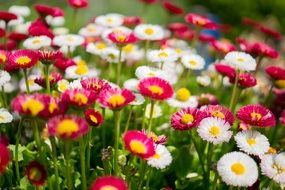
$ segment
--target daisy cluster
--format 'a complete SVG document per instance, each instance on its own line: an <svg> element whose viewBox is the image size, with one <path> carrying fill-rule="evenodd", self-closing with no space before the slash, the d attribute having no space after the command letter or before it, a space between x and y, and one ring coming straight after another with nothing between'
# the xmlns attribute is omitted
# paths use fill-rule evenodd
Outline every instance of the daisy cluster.
<svg viewBox="0 0 285 190"><path fill-rule="evenodd" d="M11 6L8 11L0 11L0 38L4 38L0 45L0 171L1 185L5 188L28 189L67 189L98 190L159 189L225 189L234 187L261 188L283 188L285 184L285 165L284 138L285 112L285 68L277 65L265 65L264 59L276 59L282 55L269 43L282 37L280 33L256 21L246 18L243 22L270 39L268 44L260 41L255 42L239 37L233 42L227 39L219 39L204 32L205 30L224 31L225 26L212 20L208 17L190 12L186 13L184 9L170 1L140 0L146 7L158 4L172 17L180 18L181 22L171 22L164 26L147 22L139 16L127 16L116 13L97 15L84 24L82 19L79 27L78 12L89 7L89 0L67 0L69 8L73 10L74 26L65 27L65 19L70 19L62 8L43 4L35 4L32 10L26 6ZM200 48L205 48L215 61L210 63ZM31 11L37 12L37 18L28 21Z"/></svg>

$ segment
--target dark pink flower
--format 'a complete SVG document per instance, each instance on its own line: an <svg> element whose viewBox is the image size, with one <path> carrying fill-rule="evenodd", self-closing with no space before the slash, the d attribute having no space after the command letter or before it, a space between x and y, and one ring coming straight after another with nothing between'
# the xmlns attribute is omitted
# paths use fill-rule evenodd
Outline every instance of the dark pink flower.
<svg viewBox="0 0 285 190"><path fill-rule="evenodd" d="M114 43L119 45L123 45L136 42L137 40L137 39L134 34L133 32L128 32L117 31L109 33L108 38Z"/></svg>
<svg viewBox="0 0 285 190"><path fill-rule="evenodd" d="M2 20L6 22L7 23L12 20L14 20L18 18L16 14L11 13L7 11L0 11L0 20Z"/></svg>
<svg viewBox="0 0 285 190"><path fill-rule="evenodd" d="M171 14L176 15L180 15L184 13L184 12L183 8L175 4L168 0L165 0L163 3L163 8Z"/></svg>
<svg viewBox="0 0 285 190"><path fill-rule="evenodd" d="M104 122L104 118L103 118L102 114L94 109L87 109L85 112L85 118L87 122L90 126L96 127L100 125Z"/></svg>
<svg viewBox="0 0 285 190"><path fill-rule="evenodd" d="M265 71L272 79L277 80L285 80L285 69L278 66L274 66L270 65L271 66L266 67Z"/></svg>
<svg viewBox="0 0 285 190"><path fill-rule="evenodd" d="M68 0L69 5L73 7L78 9L79 8L84 8L88 7L89 3L88 0Z"/></svg>
<svg viewBox="0 0 285 190"><path fill-rule="evenodd" d="M10 153L9 149L5 146L6 145L0 144L0 174L4 173L5 170L10 161Z"/></svg>
<svg viewBox="0 0 285 190"><path fill-rule="evenodd" d="M257 42L253 44L252 49L252 53L258 56L273 58L273 59L278 58L279 54L277 50L276 50L270 46L264 43L260 42Z"/></svg>
<svg viewBox="0 0 285 190"><path fill-rule="evenodd" d="M78 107L82 107L87 106L94 103L96 99L96 94L93 92L88 90L76 88L75 89L71 89L65 90L61 96L62 101L69 105L72 105Z"/></svg>
<svg viewBox="0 0 285 190"><path fill-rule="evenodd" d="M128 187L126 182L122 179L118 177L112 176L104 176L96 179L92 184L90 190L102 190L106 189L115 190L128 190Z"/></svg>
<svg viewBox="0 0 285 190"><path fill-rule="evenodd" d="M200 109L202 109L201 111L205 112L207 115L207 117L213 117L222 119L226 121L231 125L233 125L234 121L234 116L230 111L229 109L221 105L208 105L205 107Z"/></svg>
<svg viewBox="0 0 285 190"><path fill-rule="evenodd" d="M42 186L44 185L46 180L47 180L47 173L45 168L42 164L35 160L29 163L26 169L25 174L29 181L34 185L38 187Z"/></svg>
<svg viewBox="0 0 285 190"><path fill-rule="evenodd" d="M223 41L213 40L211 43L212 47L218 52L225 54L230 53L228 52L234 51L236 50L235 46L231 43L227 41Z"/></svg>
<svg viewBox="0 0 285 190"><path fill-rule="evenodd" d="M186 22L194 25L200 27L210 29L216 29L217 27L216 23L215 23L209 19L203 16L197 14L191 13L190 13L186 15L184 19L185 19Z"/></svg>

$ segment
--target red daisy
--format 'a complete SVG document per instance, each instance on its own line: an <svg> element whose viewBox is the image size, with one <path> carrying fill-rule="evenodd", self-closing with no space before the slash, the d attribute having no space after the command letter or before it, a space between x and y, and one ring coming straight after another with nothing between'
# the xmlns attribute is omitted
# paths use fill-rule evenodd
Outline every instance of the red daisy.
<svg viewBox="0 0 285 190"><path fill-rule="evenodd" d="M58 7L54 7L43 4L36 4L34 7L35 9L41 17L44 17L49 15L55 17L60 16L64 16L64 11Z"/></svg>
<svg viewBox="0 0 285 190"><path fill-rule="evenodd" d="M202 34L204 33L200 34L199 35L198 39L202 42L209 42L216 41L215 37L213 35L207 34Z"/></svg>
<svg viewBox="0 0 285 190"><path fill-rule="evenodd" d="M254 28L258 29L261 25L262 24L257 21L247 17L243 17L242 21L243 23L244 24L248 26L254 27Z"/></svg>
<svg viewBox="0 0 285 190"><path fill-rule="evenodd" d="M120 109L126 106L135 99L135 96L130 90L126 89L122 89L114 87L109 87L111 88L106 88L102 90L100 94L98 96L98 100L100 104L104 107L111 109Z"/></svg>
<svg viewBox="0 0 285 190"><path fill-rule="evenodd" d="M57 58L55 61L54 66L59 69L64 71L66 68L77 64L75 62L73 59L66 59L68 58L60 57L62 58Z"/></svg>
<svg viewBox="0 0 285 190"><path fill-rule="evenodd" d="M18 18L16 14L11 13L7 11L0 11L0 20L2 20L6 22L7 23L12 20L14 20Z"/></svg>
<svg viewBox="0 0 285 190"><path fill-rule="evenodd" d="M154 141L152 139L142 132L141 131L131 130L132 131L128 131L124 134L123 139L126 149L132 153L144 159L146 159L154 155L155 153Z"/></svg>
<svg viewBox="0 0 285 190"><path fill-rule="evenodd" d="M191 41L193 38L195 34L195 32L189 28L185 31L176 31L174 34L175 36L184 40Z"/></svg>
<svg viewBox="0 0 285 190"><path fill-rule="evenodd" d="M17 42L14 40L9 39L6 44L0 44L0 50L6 50L11 51L17 48Z"/></svg>
<svg viewBox="0 0 285 190"><path fill-rule="evenodd" d="M34 160L29 163L26 169L25 174L29 181L35 186L39 187L44 185L46 180L47 180L47 173L45 168L42 164L37 161Z"/></svg>
<svg viewBox="0 0 285 190"><path fill-rule="evenodd" d="M184 19L185 19L186 22L194 25L200 27L210 29L216 29L217 27L216 23L215 23L209 19L203 16L197 14L191 13L190 13L186 15Z"/></svg>
<svg viewBox="0 0 285 190"><path fill-rule="evenodd" d="M87 109L85 112L85 118L88 124L94 127L98 127L97 126L102 124L104 122L104 118L103 118L102 114L94 109Z"/></svg>
<svg viewBox="0 0 285 190"><path fill-rule="evenodd" d="M184 12L183 8L177 5L176 5L168 0L164 1L162 5L163 5L163 8L171 14L176 15L180 15L184 13Z"/></svg>
<svg viewBox="0 0 285 190"><path fill-rule="evenodd" d="M96 78L89 78L81 80L81 84L84 89L93 91L94 92L98 95L101 91L107 88L110 88L110 86L108 82L107 81Z"/></svg>
<svg viewBox="0 0 285 190"><path fill-rule="evenodd" d="M230 111L229 109L221 105L209 105L205 107L201 110L204 111L207 115L207 117L214 117L222 119L226 121L230 124L233 125L234 121L234 116Z"/></svg>
<svg viewBox="0 0 285 190"><path fill-rule="evenodd" d="M203 112L196 108L183 108L172 115L171 120L171 124L174 129L179 130L188 130L197 127L202 119L206 117L206 113Z"/></svg>
<svg viewBox="0 0 285 190"><path fill-rule="evenodd" d="M283 126L285 126L285 110L282 111L284 112L282 112L280 117L280 121Z"/></svg>
<svg viewBox="0 0 285 190"><path fill-rule="evenodd" d="M169 82L165 80L158 77L147 77L149 78L145 78L139 81L138 88L139 92L144 96L148 97L155 100L165 100L173 96L173 89Z"/></svg>
<svg viewBox="0 0 285 190"><path fill-rule="evenodd" d="M233 77L235 77L235 74L236 72L234 68L226 64L222 63L218 63L214 64L214 65L217 72L224 76Z"/></svg>
<svg viewBox="0 0 285 190"><path fill-rule="evenodd" d="M49 82L51 86L53 86L57 84L57 82L63 79L62 75L59 73L55 72L49 75ZM34 82L41 86L45 88L46 86L46 80L45 76L40 76L36 78L35 77Z"/></svg>
<svg viewBox="0 0 285 190"><path fill-rule="evenodd" d="M35 51L29 50L16 50L11 53L8 58L10 66L15 68L16 69L22 68L23 69L30 68L34 66L37 63L38 59L38 55Z"/></svg>
<svg viewBox="0 0 285 190"><path fill-rule="evenodd" d="M241 88L249 88L255 86L257 84L257 80L256 80L255 76L249 73L240 73L239 75L238 82L238 86ZM234 84L235 82L235 78L236 74L233 75L235 76L230 75L228 76L230 80L230 83Z"/></svg>
<svg viewBox="0 0 285 190"><path fill-rule="evenodd" d="M1 144L0 145L0 174L4 173L5 170L10 161L10 154L9 150L5 145Z"/></svg>
<svg viewBox="0 0 285 190"><path fill-rule="evenodd" d="M188 28L187 24L178 22L173 22L175 23L171 23L166 27L172 32L184 32L188 30Z"/></svg>
<svg viewBox="0 0 285 190"><path fill-rule="evenodd" d="M276 40L280 40L282 36L280 32L277 31L267 27L263 25L262 24L259 28L259 30L263 33L276 39Z"/></svg>
<svg viewBox="0 0 285 190"><path fill-rule="evenodd" d="M0 144L7 146L9 145L9 137L5 134L0 134Z"/></svg>
<svg viewBox="0 0 285 190"><path fill-rule="evenodd" d="M18 43L19 43L24 40L28 38L29 36L27 34L16 32L11 32L8 37L8 38L17 42Z"/></svg>
<svg viewBox="0 0 285 190"><path fill-rule="evenodd" d="M246 40L242 38L238 37L237 39L236 37L236 41L238 44L240 49L245 52L250 53L252 53L252 44L250 43Z"/></svg>
<svg viewBox="0 0 285 190"><path fill-rule="evenodd" d="M63 92L63 93L61 97L62 101L68 104L69 105L71 105L79 107L87 106L95 102L96 98L96 94L94 92L80 88L81 89L77 88L73 89L69 89Z"/></svg>
<svg viewBox="0 0 285 190"><path fill-rule="evenodd" d="M63 56L62 52L58 51L51 51L43 50L39 50L38 52L39 60L44 64L53 64L57 58L58 59L59 59L63 57Z"/></svg>
<svg viewBox="0 0 285 190"><path fill-rule="evenodd" d="M90 190L124 190L128 190L128 187L126 182L122 179L118 177L112 176L104 176L96 179L92 184Z"/></svg>
<svg viewBox="0 0 285 190"><path fill-rule="evenodd" d="M275 126L276 123L275 118L272 112L268 109L267 108L260 105L248 105L241 107L238 111L236 115L238 119L245 123L254 126L263 127L268 127Z"/></svg>
<svg viewBox="0 0 285 190"><path fill-rule="evenodd" d="M270 46L264 43L261 42L257 42L253 44L252 49L252 53L259 56L272 58L274 59L279 57L279 55L278 51L273 48Z"/></svg>
<svg viewBox="0 0 285 190"><path fill-rule="evenodd" d="M266 67L265 71L272 79L277 80L285 80L285 69L278 66L270 66Z"/></svg>
<svg viewBox="0 0 285 190"><path fill-rule="evenodd" d="M128 26L130 27L135 26L142 23L143 22L141 17L137 16L125 16L124 18L123 25Z"/></svg>
<svg viewBox="0 0 285 190"><path fill-rule="evenodd" d="M82 118L75 115L60 115L52 118L48 120L47 125L47 127L49 135L58 137L64 139L74 140L88 133L88 126L85 120L85 119Z"/></svg>
<svg viewBox="0 0 285 190"><path fill-rule="evenodd" d="M231 43L226 41L222 41L214 40L211 43L212 47L218 52L220 52L224 54L226 54L232 51L235 51L236 50L235 46Z"/></svg>
<svg viewBox="0 0 285 190"><path fill-rule="evenodd" d="M115 31L113 32L112 32L108 34L108 38L114 43L119 45L123 45L136 42L137 38L135 36L133 32L125 32L119 31Z"/></svg>
<svg viewBox="0 0 285 190"><path fill-rule="evenodd" d="M29 35L34 36L40 36L42 35L47 36L52 39L54 36L54 35L50 29L48 27L44 26L35 26L31 27L31 25L28 30L29 34Z"/></svg>
<svg viewBox="0 0 285 190"><path fill-rule="evenodd" d="M74 8L84 8L88 7L89 3L88 0L68 0L69 5L73 7Z"/></svg>

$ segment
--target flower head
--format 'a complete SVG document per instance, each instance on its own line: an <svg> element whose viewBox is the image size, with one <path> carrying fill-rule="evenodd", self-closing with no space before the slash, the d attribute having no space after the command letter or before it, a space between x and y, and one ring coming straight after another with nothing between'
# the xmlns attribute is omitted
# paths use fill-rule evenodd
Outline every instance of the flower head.
<svg viewBox="0 0 285 190"><path fill-rule="evenodd" d="M69 5L77 9L80 8L86 8L87 7L89 3L88 4L88 0L68 0Z"/></svg>
<svg viewBox="0 0 285 190"><path fill-rule="evenodd" d="M170 1L168 0L166 1L164 1L163 4L163 8L171 14L176 15L180 15L184 13L184 12L183 8L177 5L176 5Z"/></svg>
<svg viewBox="0 0 285 190"><path fill-rule="evenodd" d="M126 182L122 179L118 177L112 176L104 176L96 179L92 184L90 190L128 190L128 187Z"/></svg>
<svg viewBox="0 0 285 190"><path fill-rule="evenodd" d="M224 182L228 185L243 187L248 187L254 184L256 181L258 177L258 170L257 166L255 162L252 158L245 154L241 152L231 152L226 154L221 157L217 164L217 169L219 174Z"/></svg>
<svg viewBox="0 0 285 190"><path fill-rule="evenodd" d="M199 55L195 54L191 54L193 55L186 55L182 56L181 61L184 66L188 69L195 70L201 70L203 69L205 65L205 61L204 58Z"/></svg>
<svg viewBox="0 0 285 190"><path fill-rule="evenodd" d="M108 34L108 39L109 39L114 43L119 45L123 45L136 42L137 39L136 38L133 32L129 32L117 31L118 32L114 31Z"/></svg>
<svg viewBox="0 0 285 190"><path fill-rule="evenodd" d="M252 47L252 51L251 53L257 56L268 57L273 59L278 58L279 54L278 51L266 44L261 42L257 42L255 43L254 43Z"/></svg>
<svg viewBox="0 0 285 190"><path fill-rule="evenodd" d="M248 73L240 73L239 75L238 82L238 86L241 88L247 88L255 86L257 84L257 80L256 79L252 74ZM234 84L235 83L235 79L236 73L233 75L235 76L231 75L228 76L230 80L229 79L230 83Z"/></svg>
<svg viewBox="0 0 285 190"><path fill-rule="evenodd" d="M244 122L245 123L253 126L262 127L266 127L275 126L276 123L275 118L272 112L268 109L260 105L248 105L241 107L237 112L237 118Z"/></svg>
<svg viewBox="0 0 285 190"><path fill-rule="evenodd" d="M206 106L201 108L203 112L204 112L209 116L207 117L212 117L222 119L229 123L231 125L233 125L234 121L234 116L230 111L229 109L221 105L208 105Z"/></svg>
<svg viewBox="0 0 285 190"><path fill-rule="evenodd" d="M43 50L39 50L38 53L39 59L41 63L46 64L52 64L58 59L63 58L63 54L59 51L51 51Z"/></svg>
<svg viewBox="0 0 285 190"><path fill-rule="evenodd" d="M285 110L283 110L283 112L281 114L280 121L283 126L285 126Z"/></svg>
<svg viewBox="0 0 285 190"><path fill-rule="evenodd" d="M94 109L87 109L85 112L85 118L88 124L94 127L96 127L100 125L104 122L104 119L100 112L99 112Z"/></svg>
<svg viewBox="0 0 285 190"><path fill-rule="evenodd" d="M65 35L59 35L55 37L54 36L53 43L53 44L58 46L61 47L63 46L74 47L81 45L84 43L84 38L82 36L74 34L67 34Z"/></svg>
<svg viewBox="0 0 285 190"><path fill-rule="evenodd" d="M196 14L192 13L188 13L190 14L187 14L184 18L186 22L194 25L200 27L204 28L213 29L217 28L217 26L214 22L207 18L203 16Z"/></svg>
<svg viewBox="0 0 285 190"><path fill-rule="evenodd" d="M170 165L172 161L172 157L170 153L164 145L158 144L155 149L155 154L151 157L147 159L147 164L151 166L152 167L159 169L163 169Z"/></svg>
<svg viewBox="0 0 285 190"><path fill-rule="evenodd" d="M38 187L43 186L45 182L47 179L47 173L45 168L42 164L37 161L34 160L29 163L26 169L25 174L29 181L34 185Z"/></svg>
<svg viewBox="0 0 285 190"><path fill-rule="evenodd" d="M15 14L7 11L0 11L0 20L2 20L6 22L7 23L12 20L15 20L19 17Z"/></svg>
<svg viewBox="0 0 285 190"><path fill-rule="evenodd" d="M192 108L188 107L190 108L184 108L179 111L178 111L172 115L171 120L171 125L174 129L179 130L188 130L197 127L202 119L205 117L205 113L196 108Z"/></svg>
<svg viewBox="0 0 285 190"><path fill-rule="evenodd" d="M232 51L235 51L236 50L235 46L231 43L227 41L223 41L213 40L211 44L214 49L218 52L220 52L224 54L226 54Z"/></svg>
<svg viewBox="0 0 285 190"><path fill-rule="evenodd" d="M2 174L5 170L10 161L10 152L8 148L4 145L0 143L0 174Z"/></svg>
<svg viewBox="0 0 285 190"><path fill-rule="evenodd" d="M149 77L141 80L140 81L138 85L138 89L140 93L144 96L148 97L155 100L164 100L170 98L173 94L173 89L171 85L166 80L156 77Z"/></svg>
<svg viewBox="0 0 285 190"><path fill-rule="evenodd" d="M88 126L85 120L85 119L79 117L74 115L58 115L60 116L56 116L48 120L47 125L47 127L49 135L54 136L56 136L63 139L69 139L74 140L82 136L88 132Z"/></svg>
<svg viewBox="0 0 285 190"><path fill-rule="evenodd" d="M9 52L4 50L0 50L0 64L5 64L8 59L9 53Z"/></svg>
<svg viewBox="0 0 285 190"><path fill-rule="evenodd" d="M142 24L135 26L134 32L137 38L141 40L160 40L164 38L165 34L165 33L162 27L158 25Z"/></svg>
<svg viewBox="0 0 285 190"><path fill-rule="evenodd" d="M153 50L149 51L147 56L150 61L153 62L159 63L170 62L175 62L178 58L178 56L174 50L170 49L162 49L160 50Z"/></svg>
<svg viewBox="0 0 285 190"><path fill-rule="evenodd" d="M63 92L62 96L61 97L62 101L68 104L72 104L70 105L81 107L89 105L95 102L96 98L96 94L94 92L80 88L77 88L73 89L69 89Z"/></svg>
<svg viewBox="0 0 285 190"><path fill-rule="evenodd" d="M8 123L12 122L13 118L12 114L9 112L7 112L9 111L3 108L0 108L0 124L7 123Z"/></svg>
<svg viewBox="0 0 285 190"><path fill-rule="evenodd" d="M29 50L15 50L17 51L13 51L9 56L9 62L10 66L8 67L11 67L15 69L19 69L20 68L24 69L33 67L37 62L38 60L38 55L36 52Z"/></svg>
<svg viewBox="0 0 285 190"><path fill-rule="evenodd" d="M191 96L191 92L186 88L180 88L174 93L172 97L167 100L167 102L170 106L175 107L183 108L190 107L194 107L194 108L198 106L198 102L196 98L197 97Z"/></svg>
<svg viewBox="0 0 285 190"><path fill-rule="evenodd" d="M53 85L57 84L57 82L63 79L62 75L60 73L54 72L50 74L49 77L49 81L51 86L55 86ZM34 80L35 83L43 87L46 87L46 81L45 76L38 76L40 77L36 77Z"/></svg>
<svg viewBox="0 0 285 190"><path fill-rule="evenodd" d="M271 65L267 67L266 67L265 71L267 74L268 75L273 79L276 80L285 80L285 69L278 66Z"/></svg>
<svg viewBox="0 0 285 190"><path fill-rule="evenodd" d="M256 64L257 66L255 59L250 55L246 53L242 52L233 51L228 53L227 53L225 57L225 61L229 64L242 71L254 71L256 68Z"/></svg>
<svg viewBox="0 0 285 190"><path fill-rule="evenodd" d="M101 91L107 88L110 88L111 87L107 81L103 80L102 80L98 78L92 77L94 78L89 78L81 80L80 82L83 88L87 90L93 91L94 92L98 95Z"/></svg>
<svg viewBox="0 0 285 190"><path fill-rule="evenodd" d="M63 16L64 15L64 11L58 7L54 7L43 4L36 4L34 7L35 9L41 17L45 17L49 15L55 17L59 16Z"/></svg>
<svg viewBox="0 0 285 190"><path fill-rule="evenodd" d="M134 131L128 131L124 134L123 138L126 149L132 153L144 159L145 159L149 158L155 154L155 149L153 140L141 131L137 131L133 130Z"/></svg>
<svg viewBox="0 0 285 190"><path fill-rule="evenodd" d="M217 72L224 76L228 76L235 77L235 74L236 72L234 68L226 64L220 63L216 63L218 64L214 64L215 68Z"/></svg>
<svg viewBox="0 0 285 190"><path fill-rule="evenodd" d="M11 80L11 78L10 74L6 71L2 70L0 70L0 87L1 87L6 84Z"/></svg>
<svg viewBox="0 0 285 190"><path fill-rule="evenodd" d="M42 35L44 36L37 36L26 39L23 43L23 46L28 49L37 50L51 45L51 39L49 37Z"/></svg>

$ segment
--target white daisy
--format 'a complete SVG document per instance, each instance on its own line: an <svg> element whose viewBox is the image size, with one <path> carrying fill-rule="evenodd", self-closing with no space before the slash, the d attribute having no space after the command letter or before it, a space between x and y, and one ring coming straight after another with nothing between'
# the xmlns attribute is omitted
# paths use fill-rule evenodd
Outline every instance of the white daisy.
<svg viewBox="0 0 285 190"><path fill-rule="evenodd" d="M0 87L1 87L7 83L11 80L11 76L10 75L7 71L1 70L0 71Z"/></svg>
<svg viewBox="0 0 285 190"><path fill-rule="evenodd" d="M24 23L24 18L21 16L17 16L17 19L12 20L8 22L8 26L11 27L17 26L18 25Z"/></svg>
<svg viewBox="0 0 285 190"><path fill-rule="evenodd" d="M0 124L4 123L8 123L12 122L13 118L12 114L8 112L9 111L3 108L0 108Z"/></svg>
<svg viewBox="0 0 285 190"><path fill-rule="evenodd" d="M162 115L162 111L160 106L156 105L154 105L153 108L152 118L157 118L161 116ZM150 118L151 106L150 102L149 104L146 105L145 113L145 117L148 118Z"/></svg>
<svg viewBox="0 0 285 190"><path fill-rule="evenodd" d="M63 26L65 22L65 18L62 16L58 16L54 17L49 15L45 17L46 22L50 25L54 27L56 27Z"/></svg>
<svg viewBox="0 0 285 190"><path fill-rule="evenodd" d="M135 72L136 77L139 79L141 79L149 77L158 77L164 79L168 81L168 77L166 72L160 69L152 67L146 66L141 66L137 67L137 68Z"/></svg>
<svg viewBox="0 0 285 190"><path fill-rule="evenodd" d="M142 49L139 49L139 47L135 45L131 44L129 44L125 46L122 49L122 50L125 55L126 60L129 61L138 61L142 59L144 55L144 53Z"/></svg>
<svg viewBox="0 0 285 190"><path fill-rule="evenodd" d="M164 145L158 144L156 147L155 151L155 155L147 159L147 164L151 166L152 167L159 169L163 169L170 165L172 161L172 157L170 153L166 147Z"/></svg>
<svg viewBox="0 0 285 190"><path fill-rule="evenodd" d="M124 20L123 15L118 14L114 13L110 13L105 15L101 15L97 17L96 16L95 23L97 24L108 27L116 27L122 25Z"/></svg>
<svg viewBox="0 0 285 190"><path fill-rule="evenodd" d="M174 93L173 97L168 99L167 102L170 106L175 107L181 108L192 107L194 108L198 106L198 102L196 97L191 96L191 94L189 90L185 88L181 88L175 93Z"/></svg>
<svg viewBox="0 0 285 190"><path fill-rule="evenodd" d="M132 79L129 79L125 81L124 82L123 86L125 86L123 87L132 91L137 91L137 86L139 82L139 80L134 78L130 78Z"/></svg>
<svg viewBox="0 0 285 190"><path fill-rule="evenodd" d="M29 7L28 6L24 6L14 5L10 7L8 11L15 14L19 16L25 17L29 16L31 12Z"/></svg>
<svg viewBox="0 0 285 190"><path fill-rule="evenodd" d="M152 62L160 63L169 62L174 62L178 59L178 55L176 54L174 50L170 49L162 49L160 50L152 50L147 53L148 60Z"/></svg>
<svg viewBox="0 0 285 190"><path fill-rule="evenodd" d="M68 89L75 89L82 88L81 81L80 79L77 79L69 83Z"/></svg>
<svg viewBox="0 0 285 190"><path fill-rule="evenodd" d="M74 47L78 46L84 43L84 38L82 36L74 34L67 34L65 35L59 35L54 37L53 40L53 44L61 47L63 46Z"/></svg>
<svg viewBox="0 0 285 190"><path fill-rule="evenodd" d="M248 130L246 131L242 131L237 133L234 138L236 142L239 149L249 154L257 155L261 155L265 154L268 150L270 146L269 142L266 136L263 135L257 131L254 131Z"/></svg>
<svg viewBox="0 0 285 190"><path fill-rule="evenodd" d="M4 90L6 93L10 93L16 90L18 90L17 87L18 89L18 85L16 80L14 80L5 84L4 85Z"/></svg>
<svg viewBox="0 0 285 190"><path fill-rule="evenodd" d="M256 64L257 66L255 59L249 54L243 52L233 51L228 53L227 54L225 57L225 61L229 64L242 71L254 71L256 68Z"/></svg>
<svg viewBox="0 0 285 190"><path fill-rule="evenodd" d="M28 80L29 88L30 92L40 91L42 88L41 86L34 82L34 80L39 76L37 75L30 75L28 76ZM22 78L19 84L20 88L21 91L23 92L27 92L26 86L24 78Z"/></svg>
<svg viewBox="0 0 285 190"><path fill-rule="evenodd" d="M57 89L59 92L63 92L68 89L69 85L69 82L65 79L63 79L57 82Z"/></svg>
<svg viewBox="0 0 285 190"><path fill-rule="evenodd" d="M95 55L103 55L104 51L109 47L103 42L97 42L95 43L89 43L86 48L86 51Z"/></svg>
<svg viewBox="0 0 285 190"><path fill-rule="evenodd" d="M206 141L215 144L220 144L224 142L228 142L230 139L232 135L232 131L228 130L231 128L231 125L223 119L211 117L209 117L204 119L200 122L200 123L197 130L198 133L201 138Z"/></svg>
<svg viewBox="0 0 285 190"><path fill-rule="evenodd" d="M205 86L205 87L210 85L211 83L211 78L209 76L205 75L203 76L198 76L196 79L197 83L203 86Z"/></svg>
<svg viewBox="0 0 285 190"><path fill-rule="evenodd" d="M160 40L164 38L165 37L165 33L164 29L160 26L158 25L144 24L140 24L135 27L134 32L137 38L141 39L142 40Z"/></svg>
<svg viewBox="0 0 285 190"><path fill-rule="evenodd" d="M145 99L142 95L138 93L134 93L135 97L135 100L130 103L130 105L134 106L138 106L143 104L145 100Z"/></svg>
<svg viewBox="0 0 285 190"><path fill-rule="evenodd" d="M15 26L14 27L14 32L23 33L24 34L28 34L28 30L31 24L31 22L27 22L25 23L19 24Z"/></svg>
<svg viewBox="0 0 285 190"><path fill-rule="evenodd" d="M223 181L228 185L243 187L248 187L253 185L256 181L258 177L258 169L256 164L254 160L249 156L248 155L241 152L231 152L226 154L221 157L217 164L217 170Z"/></svg>
<svg viewBox="0 0 285 190"><path fill-rule="evenodd" d="M57 27L53 29L53 31L54 35L58 36L61 35L65 35L69 33L69 29L65 27Z"/></svg>
<svg viewBox="0 0 285 190"><path fill-rule="evenodd" d="M264 175L275 181L280 184L285 185L285 152L282 152L278 154L271 154L263 155L260 157L261 161L260 165L263 176Z"/></svg>
<svg viewBox="0 0 285 190"><path fill-rule="evenodd" d="M96 69L90 69L86 63L79 61L81 62L77 62L77 64L69 67L65 69L65 75L67 79L76 79L86 77L98 77L99 73Z"/></svg>
<svg viewBox="0 0 285 190"><path fill-rule="evenodd" d="M104 30L105 28L102 26L91 23L86 26L80 29L79 32L80 35L86 37L91 37L100 36Z"/></svg>
<svg viewBox="0 0 285 190"><path fill-rule="evenodd" d="M102 56L101 54L102 59L103 59L110 63L118 63L119 61L119 53L120 53L118 49L113 47L109 47L105 49L104 50ZM124 54L122 54L121 57L121 61L124 61L125 59Z"/></svg>
<svg viewBox="0 0 285 190"><path fill-rule="evenodd" d="M205 65L205 61L204 58L199 55L195 54L190 54L192 55L186 55L182 56L181 61L184 66L189 69L194 70L201 70L203 69Z"/></svg>
<svg viewBox="0 0 285 190"><path fill-rule="evenodd" d="M37 50L51 45L51 39L49 37L42 35L43 36L39 36L31 37L27 39L23 42L23 46L28 49Z"/></svg>

